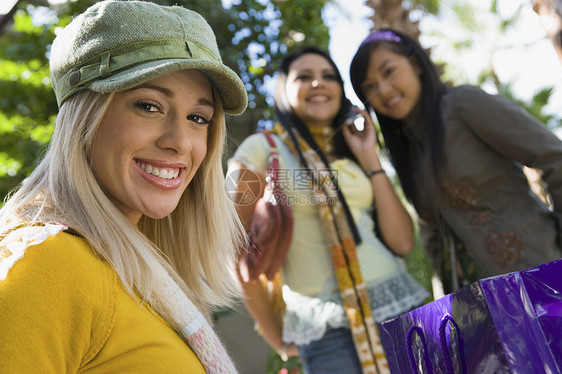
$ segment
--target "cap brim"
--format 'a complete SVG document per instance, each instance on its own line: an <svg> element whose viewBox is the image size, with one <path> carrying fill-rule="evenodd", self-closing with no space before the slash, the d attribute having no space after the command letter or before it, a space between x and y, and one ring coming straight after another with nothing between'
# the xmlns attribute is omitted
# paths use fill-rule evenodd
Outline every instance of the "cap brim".
<svg viewBox="0 0 562 374"><path fill-rule="evenodd" d="M212 78L220 96L225 113L234 115L243 113L246 108L248 102L246 90L243 83L236 73L222 64L207 60L195 59L171 59L153 61L140 64L121 72L118 72L104 79L99 79L92 82L88 88L94 91L104 93L127 89L148 81L164 74L180 70L189 69L198 69L202 70Z"/></svg>

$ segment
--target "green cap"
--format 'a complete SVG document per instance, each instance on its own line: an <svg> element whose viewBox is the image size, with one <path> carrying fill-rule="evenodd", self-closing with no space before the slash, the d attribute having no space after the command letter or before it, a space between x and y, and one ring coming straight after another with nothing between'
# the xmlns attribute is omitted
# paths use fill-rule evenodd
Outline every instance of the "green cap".
<svg viewBox="0 0 562 374"><path fill-rule="evenodd" d="M59 107L69 97L78 90L85 89L105 93L127 89L170 72L186 69L200 69L209 76L218 90L225 112L231 114L241 114L247 107L247 94L243 83L236 73L222 63L214 33L204 18L196 12L177 6L164 6L142 1L122 1L110 0L96 3L74 19L71 23L58 33L52 45L50 63L52 83Z"/></svg>

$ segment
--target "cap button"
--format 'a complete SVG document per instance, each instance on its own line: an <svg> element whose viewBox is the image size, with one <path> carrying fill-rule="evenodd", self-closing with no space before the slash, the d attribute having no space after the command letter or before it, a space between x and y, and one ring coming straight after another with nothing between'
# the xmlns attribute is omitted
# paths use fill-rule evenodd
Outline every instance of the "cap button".
<svg viewBox="0 0 562 374"><path fill-rule="evenodd" d="M75 71L71 73L68 78L68 82L70 86L73 86L79 83L81 76L80 72L79 71Z"/></svg>

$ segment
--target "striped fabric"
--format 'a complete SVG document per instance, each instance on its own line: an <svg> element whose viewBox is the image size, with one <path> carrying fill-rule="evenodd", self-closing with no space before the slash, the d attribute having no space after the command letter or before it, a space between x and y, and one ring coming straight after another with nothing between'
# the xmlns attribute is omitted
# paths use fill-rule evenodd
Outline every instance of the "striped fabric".
<svg viewBox="0 0 562 374"><path fill-rule="evenodd" d="M391 373L389 368L372 314L367 291L361 272L351 231L330 173L318 155L299 134L297 130L292 130L294 136L297 141L299 150L297 150L285 129L278 122L270 132L278 135L295 155L301 153L311 173L310 184L319 206L320 217L327 234L327 238L330 248L334 267L345 311L350 323L354 343L364 374L382 374Z"/></svg>

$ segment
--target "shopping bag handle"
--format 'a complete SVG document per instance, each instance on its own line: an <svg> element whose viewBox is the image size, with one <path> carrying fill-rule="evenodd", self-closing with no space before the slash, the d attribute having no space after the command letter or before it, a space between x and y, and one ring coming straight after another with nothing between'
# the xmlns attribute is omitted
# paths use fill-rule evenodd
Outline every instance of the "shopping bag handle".
<svg viewBox="0 0 562 374"><path fill-rule="evenodd" d="M445 314L441 321L439 331L439 335L442 353L443 355L447 373L450 374L455 374L451 360L449 352L449 345L447 341L446 333L446 329L450 322L452 323L457 332L458 340L459 357L462 373L467 374L466 363L464 355L464 346L459 327L450 314Z"/></svg>
<svg viewBox="0 0 562 374"><path fill-rule="evenodd" d="M416 367L416 361L412 349L412 335L415 331L419 335L423 348L423 358L427 369L429 374L433 374L433 371L430 360L428 354L428 350L423 331L421 327L413 325L408 329L406 336L406 346L408 358L409 358L410 366L414 374L418 374L418 371Z"/></svg>

